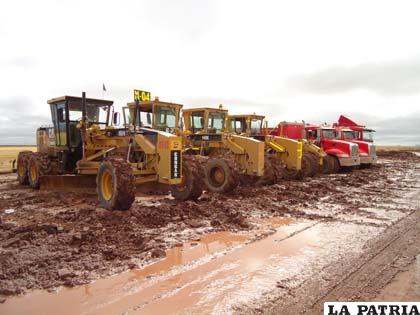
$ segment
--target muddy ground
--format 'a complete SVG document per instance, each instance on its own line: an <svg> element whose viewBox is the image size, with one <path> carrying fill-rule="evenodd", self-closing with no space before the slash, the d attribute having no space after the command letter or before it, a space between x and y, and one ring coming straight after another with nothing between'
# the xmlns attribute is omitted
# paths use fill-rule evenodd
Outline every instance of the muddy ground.
<svg viewBox="0 0 420 315"><path fill-rule="evenodd" d="M200 240L201 235L217 231L229 231L243 233L262 229L264 219L275 217L289 218L333 227L341 223L352 224L373 238L362 244L359 251L349 256L365 266L386 241L386 237L395 241L397 235L403 235L407 225L417 221L418 204L407 199L406 194L419 191L420 185L420 157L408 152L382 152L378 165L371 168L295 181L285 181L272 186L254 188L245 186L228 196L206 194L197 202L178 202L165 196L139 197L129 211L108 211L98 207L95 195L36 191L18 185L14 175L0 175L0 295L3 302L12 296L36 289L52 290L60 286L73 286L85 283L130 269L141 268L150 262L164 257L166 249L182 245L185 240ZM319 310L322 301L330 297L337 299L357 299L358 295L354 288L372 272L366 272L362 278L354 278L353 289L336 291L334 284L347 278L342 275L349 273L351 263L349 258L349 266L330 266L329 276L323 275L323 279L307 279L303 282L279 281L277 286L262 297L232 306L232 310L239 313L282 313L299 305L297 312ZM381 284L373 289L369 298L373 298L382 292L398 272L394 270ZM266 227L250 241L275 232L272 228ZM413 226L412 232L407 234L413 244L419 243L417 231ZM323 284L325 290L311 295L315 282L318 287ZM413 245L405 257L412 257L419 249ZM413 263L413 259L409 259L400 269ZM395 243L398 249L403 245Z"/></svg>

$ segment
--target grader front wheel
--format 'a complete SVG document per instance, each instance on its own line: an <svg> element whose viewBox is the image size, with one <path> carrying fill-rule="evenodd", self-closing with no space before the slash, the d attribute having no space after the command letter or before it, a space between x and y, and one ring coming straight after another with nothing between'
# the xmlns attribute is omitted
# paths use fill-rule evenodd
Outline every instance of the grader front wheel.
<svg viewBox="0 0 420 315"><path fill-rule="evenodd" d="M180 200L197 200L202 194L203 189L202 179L199 174L199 165L191 160L187 160L185 157L182 166L182 180L181 184L177 185L173 185L171 188L171 194L175 199Z"/></svg>
<svg viewBox="0 0 420 315"><path fill-rule="evenodd" d="M121 158L111 158L104 161L100 166L97 174L96 181L98 199L101 206L109 210L126 210L130 208L135 198L135 181L132 169L128 162Z"/></svg>
<svg viewBox="0 0 420 315"><path fill-rule="evenodd" d="M213 192L224 193L232 191L240 184L239 175L235 167L229 159L221 158L210 158L206 163L204 168L205 174L204 180L206 186L209 190Z"/></svg>

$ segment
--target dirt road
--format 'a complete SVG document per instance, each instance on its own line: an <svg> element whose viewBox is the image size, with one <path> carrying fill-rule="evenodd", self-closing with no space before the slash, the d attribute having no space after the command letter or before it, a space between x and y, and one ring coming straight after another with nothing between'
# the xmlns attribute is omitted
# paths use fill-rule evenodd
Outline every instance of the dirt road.
<svg viewBox="0 0 420 315"><path fill-rule="evenodd" d="M420 158L406 152L392 152L382 156L377 167L298 181L284 182L274 186L257 188L245 187L229 196L207 194L197 202L179 203L164 196L138 197L131 210L123 212L110 212L97 207L95 196L79 194L39 192L20 187L11 175L0 176L0 293L4 302L0 306L0 314L55 314L58 310L62 314L145 314L168 313L192 314L223 313L276 314L321 313L324 300L366 300L389 296L392 279L406 276L405 269L415 275L415 257L419 254ZM54 292L48 292L60 286L67 286Z"/></svg>

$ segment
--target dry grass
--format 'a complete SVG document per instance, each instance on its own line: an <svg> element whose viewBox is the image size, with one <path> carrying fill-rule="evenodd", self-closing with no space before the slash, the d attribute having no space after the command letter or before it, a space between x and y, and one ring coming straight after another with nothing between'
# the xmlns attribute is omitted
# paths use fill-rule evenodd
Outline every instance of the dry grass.
<svg viewBox="0 0 420 315"><path fill-rule="evenodd" d="M378 145L377 148L378 151L420 151L420 147L418 146L399 146L401 145L393 146L384 146Z"/></svg>
<svg viewBox="0 0 420 315"><path fill-rule="evenodd" d="M13 162L17 157L18 153L25 150L36 151L36 147L34 146L0 146L0 172L4 172L11 171L13 166Z"/></svg>

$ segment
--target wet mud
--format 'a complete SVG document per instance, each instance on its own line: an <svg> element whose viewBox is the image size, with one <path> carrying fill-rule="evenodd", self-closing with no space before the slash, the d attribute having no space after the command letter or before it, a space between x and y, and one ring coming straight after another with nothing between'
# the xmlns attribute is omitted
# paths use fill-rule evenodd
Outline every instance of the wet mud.
<svg viewBox="0 0 420 315"><path fill-rule="evenodd" d="M400 196L420 186L416 175L419 171L420 157L408 152L395 152L378 153L380 157L379 164L370 168L294 181L284 181L275 185L260 187L242 187L229 195L205 194L196 202L179 202L168 196L137 197L131 209L126 211L108 211L99 207L95 196L90 194L35 191L19 186L14 175L0 175L0 293L1 299L0 310L13 302L12 296L40 289L54 290L59 287L72 287L84 284L119 273L128 274L139 272L154 262L162 264L173 256L178 257L181 265L241 244L255 244L260 237L272 240L286 221L292 226L298 221L306 224L327 227L345 223L373 234L390 226L415 210L412 203ZM223 241L209 241L210 251L202 248L210 235L220 235L226 231L238 238L227 243ZM135 312L142 310L137 302ZM323 238L328 238L324 232L320 231ZM217 306L208 304L210 310ZM170 270L175 264L167 264ZM251 309L245 306L240 311Z"/></svg>

